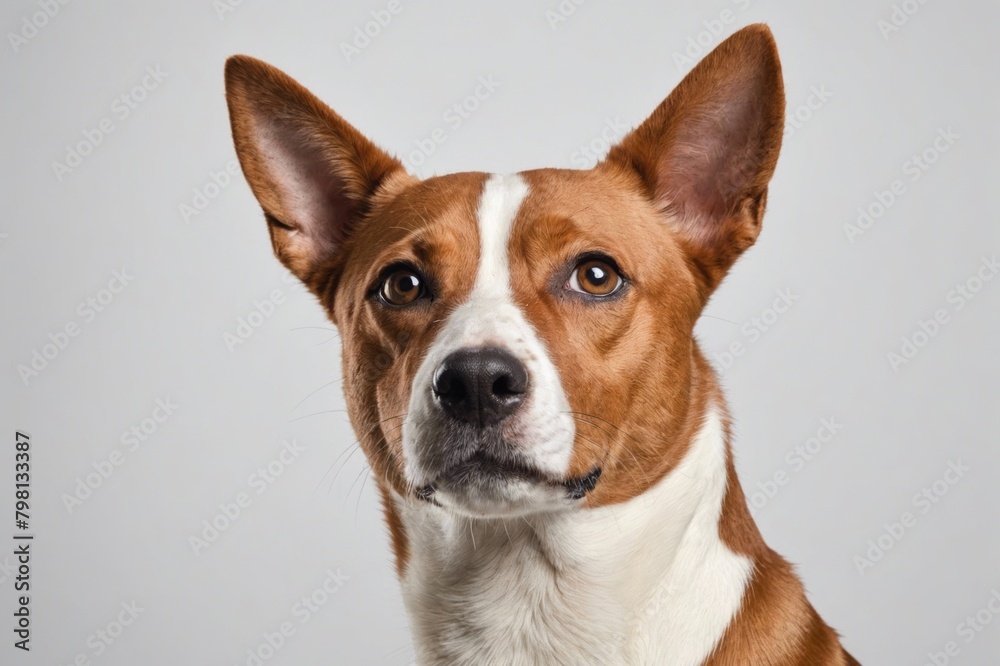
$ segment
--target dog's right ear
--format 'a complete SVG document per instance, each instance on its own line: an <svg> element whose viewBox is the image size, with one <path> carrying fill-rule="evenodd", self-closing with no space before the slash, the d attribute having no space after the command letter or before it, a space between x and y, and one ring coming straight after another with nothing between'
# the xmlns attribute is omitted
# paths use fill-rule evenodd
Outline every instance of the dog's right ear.
<svg viewBox="0 0 1000 666"><path fill-rule="evenodd" d="M707 55L641 125L610 150L605 164L638 174L651 201L664 212L687 253L705 301L739 256L754 243L761 229L769 182L775 170L783 134L785 101L780 62L774 38L767 26L757 23L735 33Z"/></svg>
<svg viewBox="0 0 1000 666"><path fill-rule="evenodd" d="M264 211L276 256L317 295L343 260L342 249L356 227L371 210L378 198L391 196L413 181L398 160L381 150L346 121L289 76L262 61L243 55L228 58L225 69L226 94L234 142L244 175Z"/></svg>

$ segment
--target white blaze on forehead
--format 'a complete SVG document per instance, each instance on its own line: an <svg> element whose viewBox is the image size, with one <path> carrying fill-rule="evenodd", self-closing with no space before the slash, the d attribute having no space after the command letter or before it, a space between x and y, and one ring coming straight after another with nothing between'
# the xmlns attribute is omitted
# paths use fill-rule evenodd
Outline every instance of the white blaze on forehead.
<svg viewBox="0 0 1000 666"><path fill-rule="evenodd" d="M508 252L510 234L516 215L528 193L528 186L519 174L492 175L486 182L477 213L480 239L480 258L476 281L470 300L488 297L510 299L510 282Z"/></svg>
<svg viewBox="0 0 1000 666"><path fill-rule="evenodd" d="M506 350L523 363L529 376L529 395L518 412L505 421L504 437L536 468L559 479L566 475L572 453L575 430L568 403L558 373L544 345L513 299L508 256L511 233L516 217L529 192L529 186L519 174L489 176L485 183L477 210L480 249L476 280L468 298L451 312L413 379L409 416L403 427L404 468L412 483L428 483L434 473L421 462L435 458L435 447L441 446L435 429L445 417L435 405L431 387L434 371L449 354L464 348L497 347Z"/></svg>

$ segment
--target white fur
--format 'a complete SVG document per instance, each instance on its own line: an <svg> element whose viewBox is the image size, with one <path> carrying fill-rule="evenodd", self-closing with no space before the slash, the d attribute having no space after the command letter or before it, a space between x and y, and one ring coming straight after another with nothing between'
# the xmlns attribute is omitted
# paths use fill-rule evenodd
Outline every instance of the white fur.
<svg viewBox="0 0 1000 666"><path fill-rule="evenodd" d="M700 431L680 464L646 493L618 506L587 510L527 481L513 485L506 508L522 509L499 512L474 498L437 493L442 506L394 496L409 540L410 557L403 579L403 597L410 613L420 663L431 666L478 665L548 666L585 664L698 666L710 655L739 607L752 571L752 561L729 550L719 537L718 526L727 484L725 435L718 410L709 408ZM565 475L575 435L559 375L533 330L511 299L507 253L510 228L528 188L519 176L494 176L487 182L479 209L481 252L476 282L470 297L449 318L414 379L410 414L403 432L407 476L416 486L428 480L420 462L421 452L434 445L421 425L433 412L430 384L434 369L449 352L466 346L495 345L510 349L527 365L533 386L528 404L509 435L533 464L554 475Z"/></svg>
<svg viewBox="0 0 1000 666"><path fill-rule="evenodd" d="M433 374L444 358L453 352L467 347L492 346L505 348L524 364L530 378L529 396L521 410L504 427L505 438L518 447L527 462L555 479L566 476L573 449L575 427L558 374L536 333L512 300L507 252L510 233L517 212L529 188L520 175L492 175L486 182L478 210L480 253L476 280L468 299L451 314L423 361L414 378L408 415L403 427L403 446L405 470L409 481L417 488L432 480L432 474L421 465L422 456L439 443L432 437L436 418L441 418L434 402L431 387ZM565 493L559 488L542 487L526 481L511 484L502 497L482 497L440 489L436 500L459 511L475 513L487 510L515 513L533 509L541 502L561 502Z"/></svg>
<svg viewBox="0 0 1000 666"><path fill-rule="evenodd" d="M396 498L410 542L410 561L403 579L403 595L409 611L421 665L582 665L587 664L697 666L709 656L740 606L752 569L752 561L729 550L719 537L718 523L726 488L726 450L720 415L712 408L684 460L648 492L622 505L595 509L573 509L516 518L478 519L456 515L448 509Z"/></svg>

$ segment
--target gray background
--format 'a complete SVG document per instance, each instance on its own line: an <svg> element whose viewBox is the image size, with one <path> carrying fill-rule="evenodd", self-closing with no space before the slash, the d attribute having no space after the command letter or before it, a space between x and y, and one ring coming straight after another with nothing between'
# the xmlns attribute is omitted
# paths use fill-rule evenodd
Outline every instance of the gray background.
<svg viewBox="0 0 1000 666"><path fill-rule="evenodd" d="M635 125L672 89L689 67L675 60L698 36L710 47L744 24L766 20L775 32L785 69L789 116L800 115L787 139L771 191L765 231L710 304L698 332L721 371L735 419L739 470L769 544L797 564L817 609L865 664L929 664L952 641L951 664L997 664L1000 618L969 637L960 624L1000 597L997 474L998 279L975 285L982 260L999 253L996 2L901 2L917 12L885 37L877 24L893 13L890 1L557 2L459 3L400 0L402 10L349 61L340 46L389 2L69 2L23 43L10 43L40 9L36 1L7 1L2 7L2 219L0 219L0 340L6 361L0 378L0 664L69 664L82 653L95 665L247 664L247 651L291 619L296 631L266 664L409 664L413 655L373 484L342 411L338 341L315 302L291 282L271 254L261 213L241 176L213 190L212 175L233 160L221 75L225 56L255 54L292 74L380 144L405 157L438 127L448 137L418 169L422 173L582 166L608 123ZM10 632L15 597L10 568L14 428L33 435L33 652L14 651ZM208 548L195 554L188 538L246 491L253 501ZM886 356L943 308L949 317L912 360L894 370ZM52 165L108 117L115 129L60 181ZM845 228L898 178L905 192L852 244ZM279 289L284 302L231 352L223 336ZM134 452L120 438L168 396L178 407ZM63 497L119 449L124 461L71 513ZM284 439L304 450L261 495L247 478L278 457ZM69 321L80 331L36 377L18 373ZM91 322L78 308L123 268L133 279ZM99 656L93 637L133 600L144 610ZM331 568L343 587L300 624L292 607L321 586ZM501 83L457 128L444 113L474 93L480 76ZM914 182L904 163L932 146L940 128L959 135ZM124 119L114 100L141 84L147 66L167 75ZM800 447L832 416L841 427L807 463L793 462ZM954 461L969 469L929 505L914 504ZM892 547L861 575L870 539ZM778 315L769 311L779 290L788 290L795 303ZM915 516L898 539L885 531L907 511ZM982 286L971 302L948 292L973 279L971 287ZM735 341L745 352L731 362L721 354ZM187 221L180 206L206 205Z"/></svg>

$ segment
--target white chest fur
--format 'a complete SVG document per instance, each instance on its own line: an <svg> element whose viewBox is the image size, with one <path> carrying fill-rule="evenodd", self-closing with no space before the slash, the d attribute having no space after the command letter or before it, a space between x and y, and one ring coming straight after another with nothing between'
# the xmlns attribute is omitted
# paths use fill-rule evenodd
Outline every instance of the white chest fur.
<svg viewBox="0 0 1000 666"><path fill-rule="evenodd" d="M729 550L718 536L718 522L726 489L726 451L721 419L710 409L700 432L681 464L640 497L618 506L499 520L469 520L428 504L397 501L410 544L410 559L402 585L421 665L449 665L662 664L684 666L701 664L711 653L741 603L753 567L750 560Z"/></svg>

